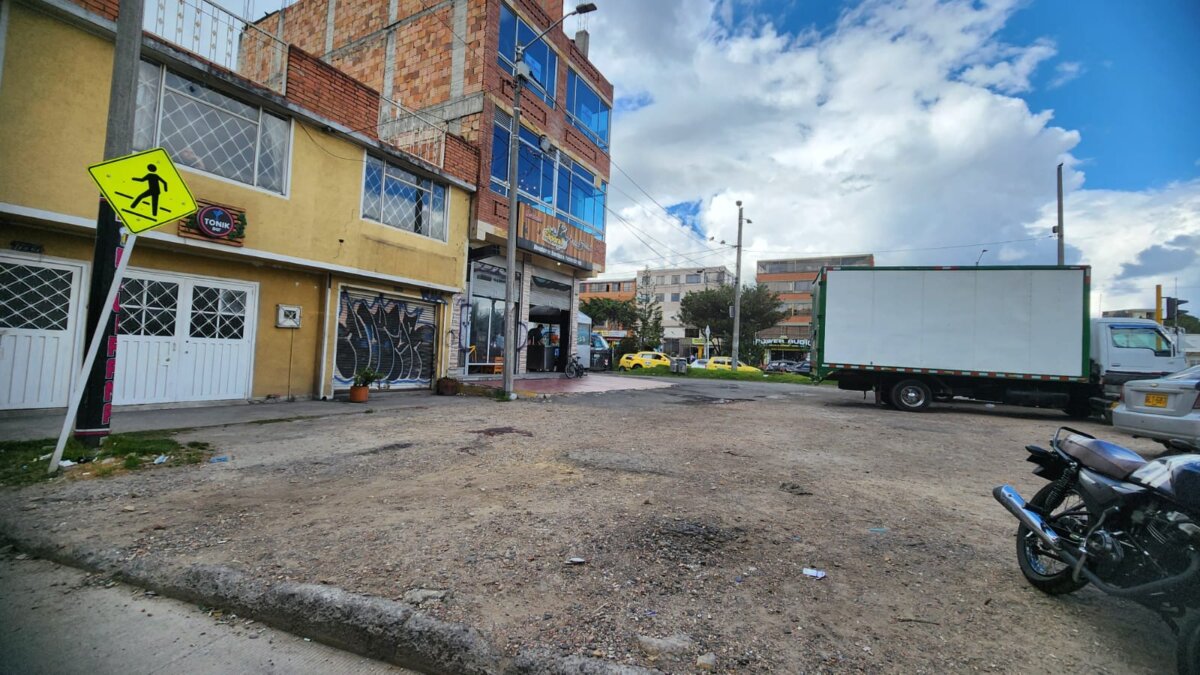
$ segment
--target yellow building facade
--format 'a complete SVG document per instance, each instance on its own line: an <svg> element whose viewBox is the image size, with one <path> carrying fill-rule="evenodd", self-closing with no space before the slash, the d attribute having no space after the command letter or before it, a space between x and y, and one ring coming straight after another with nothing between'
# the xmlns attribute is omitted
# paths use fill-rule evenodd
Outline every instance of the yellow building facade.
<svg viewBox="0 0 1200 675"><path fill-rule="evenodd" d="M453 343L450 298L465 287L468 224L474 191L471 166L459 166L454 173L406 154L328 113L306 107L296 92L316 92L314 101L347 91L364 101L362 90L300 52L288 52L288 95L272 92L147 36L142 55L134 145L168 149L194 197L229 226L215 231L191 217L139 236L122 292L113 404L167 405L205 401L332 397L363 368L383 373L382 388L425 388L446 372ZM99 194L85 168L103 159L113 53L112 21L85 8L56 2L0 0L0 341L0 409L62 407L82 359Z"/></svg>

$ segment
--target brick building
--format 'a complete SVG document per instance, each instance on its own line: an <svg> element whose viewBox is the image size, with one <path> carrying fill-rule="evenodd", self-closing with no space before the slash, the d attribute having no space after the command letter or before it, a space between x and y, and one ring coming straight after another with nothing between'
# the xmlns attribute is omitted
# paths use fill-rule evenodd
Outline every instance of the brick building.
<svg viewBox="0 0 1200 675"><path fill-rule="evenodd" d="M455 301L458 365L463 373L498 373L503 353L505 260L508 214L508 145L512 128L515 46L522 43L532 75L523 94L518 177L520 293L518 339L523 343L540 331L548 349L526 364L530 351L521 349L517 371L563 368L568 351L548 347L573 344L578 307L577 282L603 271L605 256L605 206L610 167L608 143L613 87L588 60L586 31L571 39L558 27L533 44L525 44L563 16L561 0L448 0L432 4L419 0L302 0L257 22L259 28L295 44L375 88L402 113L393 115L382 109L378 123L400 137L414 137L412 113L421 120L434 120L467 140L479 152L478 192L472 204L466 293Z"/></svg>
<svg viewBox="0 0 1200 675"><path fill-rule="evenodd" d="M227 226L214 230L195 215L139 235L119 297L117 350L106 364L113 384L106 405L186 405L207 401L328 397L348 388L357 372L369 368L383 375L377 387L424 388L451 370L454 299L466 288L468 231L479 171L477 148L445 130L400 117L417 134L389 134L375 124L382 110L393 113L378 91L296 46L257 32L217 6L198 0L212 22L195 20L196 6L149 6L137 75L137 105L133 116L134 150L163 147L206 212ZM118 0L28 0L3 3L0 23L0 231L7 250L0 251L0 409L63 407L82 358L99 193L83 167L103 160ZM240 39L224 40L214 31L235 24Z"/></svg>
<svg viewBox="0 0 1200 675"><path fill-rule="evenodd" d="M811 328L813 309L812 287L818 272L823 266L874 266L874 257L870 254L863 255L763 260L757 263L756 282L779 294L784 307L785 317L774 327L757 332L756 338L758 343L767 347L767 360L800 360L806 356L811 346Z"/></svg>
<svg viewBox="0 0 1200 675"><path fill-rule="evenodd" d="M595 280L580 282L578 290L579 302L583 303L590 299L598 298L632 302L635 298L637 285L636 278L631 278ZM593 331L608 339L619 339L626 336L628 327L608 322L602 322L593 325Z"/></svg>

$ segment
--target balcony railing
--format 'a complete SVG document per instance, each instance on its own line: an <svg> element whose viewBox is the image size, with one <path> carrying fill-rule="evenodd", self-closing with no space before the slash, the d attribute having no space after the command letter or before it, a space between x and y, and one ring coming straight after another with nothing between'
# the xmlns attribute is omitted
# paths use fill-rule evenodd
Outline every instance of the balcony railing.
<svg viewBox="0 0 1200 675"><path fill-rule="evenodd" d="M412 110L398 102L382 97L380 103L378 135L380 140L438 167L444 167L446 137L448 126L446 122Z"/></svg>
<svg viewBox="0 0 1200 675"><path fill-rule="evenodd" d="M143 28L161 39L274 91L280 94L286 94L288 55L287 44L248 20L208 0L147 0Z"/></svg>

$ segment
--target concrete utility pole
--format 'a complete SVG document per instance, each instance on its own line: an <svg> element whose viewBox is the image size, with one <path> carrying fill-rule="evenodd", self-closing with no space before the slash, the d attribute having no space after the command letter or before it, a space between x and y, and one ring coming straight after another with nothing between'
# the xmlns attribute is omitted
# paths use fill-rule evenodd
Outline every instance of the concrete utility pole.
<svg viewBox="0 0 1200 675"><path fill-rule="evenodd" d="M1057 167L1057 225L1055 229L1057 236L1057 264L1061 266L1065 265L1063 209L1063 184L1062 171L1063 165L1061 162Z"/></svg>
<svg viewBox="0 0 1200 675"><path fill-rule="evenodd" d="M735 279L735 287L731 365L732 371L736 372L738 368L740 341L740 309L741 287L741 261L742 255L743 213L742 203L739 199L736 203L738 207L738 228Z"/></svg>
<svg viewBox="0 0 1200 675"><path fill-rule="evenodd" d="M524 60L525 46L534 44L570 16L596 11L595 3L580 3L574 11L566 14L524 45L516 44L514 58L515 81L512 120L512 127L510 131L508 176L509 182L508 205L509 210L506 243L505 326L505 340L503 370L503 390L512 398L514 391L514 375L516 367L516 341L517 309L515 301L516 257L518 230L518 157L520 144L521 114L520 102L524 83L530 76L531 70Z"/></svg>
<svg viewBox="0 0 1200 675"><path fill-rule="evenodd" d="M105 161L132 153L136 106L137 83L140 60L144 6L143 0L120 0L114 51L104 157ZM91 447L98 446L102 438L109 434L113 369L108 364L116 359L115 327L117 315L115 311L104 330L105 358L95 360L89 374L75 424L75 436ZM115 274L121 250L121 224L107 201L100 199L90 290L85 336L94 334Z"/></svg>

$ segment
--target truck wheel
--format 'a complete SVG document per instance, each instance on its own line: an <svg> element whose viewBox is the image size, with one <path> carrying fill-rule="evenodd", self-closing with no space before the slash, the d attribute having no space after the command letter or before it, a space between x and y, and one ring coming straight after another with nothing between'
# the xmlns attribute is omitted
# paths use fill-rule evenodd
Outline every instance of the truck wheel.
<svg viewBox="0 0 1200 675"><path fill-rule="evenodd" d="M892 393L891 388L885 387L880 387L879 392L879 402L885 407L895 409L896 406L892 399Z"/></svg>
<svg viewBox="0 0 1200 675"><path fill-rule="evenodd" d="M923 411L929 407L933 395L928 385L919 380L910 379L901 381L894 385L891 391L891 402L897 409L912 412Z"/></svg>

